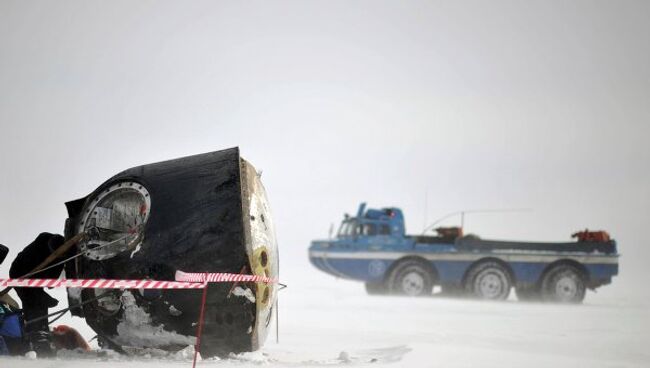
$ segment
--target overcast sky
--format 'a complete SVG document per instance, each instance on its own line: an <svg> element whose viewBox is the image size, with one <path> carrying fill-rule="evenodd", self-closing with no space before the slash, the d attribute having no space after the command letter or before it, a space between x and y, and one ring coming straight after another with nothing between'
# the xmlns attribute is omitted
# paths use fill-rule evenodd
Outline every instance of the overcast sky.
<svg viewBox="0 0 650 368"><path fill-rule="evenodd" d="M344 212L353 213L361 200L372 206L402 206L410 233L419 233L426 222L461 209L530 208L533 212L468 216L466 229L485 238L566 241L572 232L586 228L608 230L618 241L621 254L621 274L609 288L632 294L649 282L650 168L650 3L629 1L275 1L70 1L0 1L0 242L12 248L9 258L0 268L0 277L7 274L11 258L41 231L62 232L66 201L85 196L113 174L132 166L235 146L260 170L271 201L282 258L282 273L290 278L318 270L308 267L306 252L311 239L326 237L330 223L340 221Z"/></svg>

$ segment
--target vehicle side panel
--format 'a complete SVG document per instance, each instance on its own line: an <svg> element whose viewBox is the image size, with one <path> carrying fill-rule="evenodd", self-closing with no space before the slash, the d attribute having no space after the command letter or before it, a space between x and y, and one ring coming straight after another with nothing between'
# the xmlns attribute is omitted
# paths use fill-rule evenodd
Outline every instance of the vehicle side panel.
<svg viewBox="0 0 650 368"><path fill-rule="evenodd" d="M323 271L338 277L363 281L379 281L384 280L394 263L406 257L415 257L427 260L437 272L437 284L452 284L457 285L462 282L466 273L473 264L487 258L500 260L507 264L512 272L514 285L529 285L539 282L549 264L567 259L582 264L585 268L589 277L588 283L595 286L608 283L611 277L618 274L618 264L612 262L612 257L591 257L584 255L569 257L560 256L550 257L528 257L532 261L515 261L523 256L490 253L480 254L475 253L421 252L400 252L324 250L310 252L310 260L314 266Z"/></svg>

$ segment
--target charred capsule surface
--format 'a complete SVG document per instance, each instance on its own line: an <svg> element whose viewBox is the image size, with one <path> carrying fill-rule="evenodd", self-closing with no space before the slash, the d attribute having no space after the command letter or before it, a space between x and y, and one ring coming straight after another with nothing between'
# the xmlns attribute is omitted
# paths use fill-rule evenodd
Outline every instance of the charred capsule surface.
<svg viewBox="0 0 650 368"><path fill-rule="evenodd" d="M240 157L238 147L128 169L112 177L84 198L66 203L69 215L66 227L66 238L84 232L87 238L76 246L84 254L66 268L67 277L88 278L173 280L176 269L188 272L220 272L254 274L276 278L278 274L278 252L270 210L263 185L253 166ZM104 343L116 348L132 348L153 347L171 350L194 344L201 300L201 290L130 290L113 292L99 289L70 289L68 293L71 305L87 303L72 312L84 317ZM201 348L204 357L258 349L264 342L278 288L274 284L251 283L218 283L209 285Z"/></svg>

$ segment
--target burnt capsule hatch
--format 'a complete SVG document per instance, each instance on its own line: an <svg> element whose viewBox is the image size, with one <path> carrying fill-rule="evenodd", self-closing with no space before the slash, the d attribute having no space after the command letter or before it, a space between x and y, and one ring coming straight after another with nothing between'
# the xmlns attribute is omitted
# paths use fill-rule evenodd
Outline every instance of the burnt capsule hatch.
<svg viewBox="0 0 650 368"><path fill-rule="evenodd" d="M132 181L124 181L113 184L99 193L85 206L76 233L86 232L87 236L78 246L85 256L93 260L103 260L108 259L126 250L138 251L142 241L141 235L148 218L151 201L149 193L143 185Z"/></svg>

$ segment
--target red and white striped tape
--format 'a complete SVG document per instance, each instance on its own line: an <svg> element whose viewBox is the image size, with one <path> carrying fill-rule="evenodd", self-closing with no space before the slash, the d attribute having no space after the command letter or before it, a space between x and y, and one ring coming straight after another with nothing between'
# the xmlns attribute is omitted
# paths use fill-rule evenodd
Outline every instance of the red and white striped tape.
<svg viewBox="0 0 650 368"><path fill-rule="evenodd" d="M224 273L188 273L181 271L176 271L175 277L176 281L191 282L248 282L277 283L279 280L270 277L255 275Z"/></svg>
<svg viewBox="0 0 650 368"><path fill-rule="evenodd" d="M0 287L57 288L84 288L107 289L200 289L204 287L204 283L227 282L252 282L277 283L276 279L262 276L224 273L186 273L178 270L175 275L176 281L142 280L100 279L0 279Z"/></svg>
<svg viewBox="0 0 650 368"><path fill-rule="evenodd" d="M0 279L0 287L19 287L40 288L44 287L53 288L84 288L107 289L200 289L204 287L202 284L193 282L162 281L152 280L124 280L102 279Z"/></svg>

